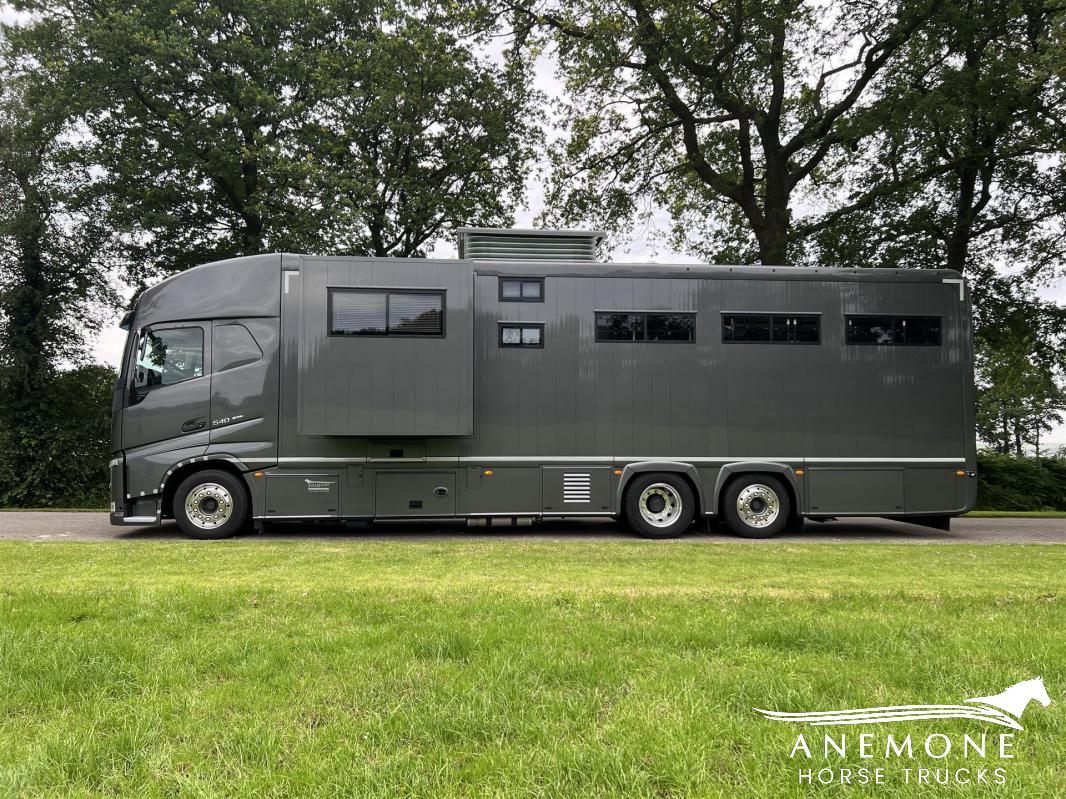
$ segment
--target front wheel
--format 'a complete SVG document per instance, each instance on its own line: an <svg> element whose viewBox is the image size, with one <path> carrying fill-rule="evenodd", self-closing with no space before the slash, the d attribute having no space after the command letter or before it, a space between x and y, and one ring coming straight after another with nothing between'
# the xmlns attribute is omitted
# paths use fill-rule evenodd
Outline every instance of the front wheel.
<svg viewBox="0 0 1066 799"><path fill-rule="evenodd" d="M691 523L695 510L695 501L693 492L687 481L678 475L666 473L652 473L635 477L626 490L624 505L625 516L629 524L636 532L645 537L662 539L679 536Z"/></svg>
<svg viewBox="0 0 1066 799"><path fill-rule="evenodd" d="M173 499L173 514L178 525L187 535L197 539L219 539L231 537L243 528L247 520L250 505L245 487L238 478L223 470L206 470L189 475L179 486Z"/></svg>
<svg viewBox="0 0 1066 799"><path fill-rule="evenodd" d="M782 482L773 475L753 474L739 476L729 483L724 492L722 503L722 511L726 524L733 533L748 538L768 538L780 532L788 522L791 512L790 498Z"/></svg>

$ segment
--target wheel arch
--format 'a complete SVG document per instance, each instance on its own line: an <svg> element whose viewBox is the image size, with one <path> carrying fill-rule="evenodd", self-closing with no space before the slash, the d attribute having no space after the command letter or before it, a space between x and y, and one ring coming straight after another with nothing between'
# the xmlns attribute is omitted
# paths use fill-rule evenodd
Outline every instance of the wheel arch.
<svg viewBox="0 0 1066 799"><path fill-rule="evenodd" d="M714 489L713 504L716 514L721 515L721 501L726 485L738 476L749 474L766 474L781 478L788 492L793 514L798 515L802 514L800 501L801 493L793 468L787 464L774 462L752 461L725 464L719 471Z"/></svg>
<svg viewBox="0 0 1066 799"><path fill-rule="evenodd" d="M696 501L695 516L701 515L704 504L704 500L701 483L697 469L691 464L675 461L664 461L654 460L628 464L623 469L616 488L615 504L618 514L622 515L624 508L624 497L629 485L636 476L650 472L669 473L681 476L689 483Z"/></svg>
<svg viewBox="0 0 1066 799"><path fill-rule="evenodd" d="M196 472L214 469L227 472L234 476L248 491L244 475L244 464L239 460L231 456L217 455L208 455L182 461L174 465L164 476L160 486L162 517L167 518L173 518L173 500L178 487L186 477ZM251 493L248 492L248 500L251 501Z"/></svg>

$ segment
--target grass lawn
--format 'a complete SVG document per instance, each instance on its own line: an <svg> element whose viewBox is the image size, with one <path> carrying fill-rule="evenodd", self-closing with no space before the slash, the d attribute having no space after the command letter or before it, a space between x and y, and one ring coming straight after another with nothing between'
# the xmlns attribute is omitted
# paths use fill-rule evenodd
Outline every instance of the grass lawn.
<svg viewBox="0 0 1066 799"><path fill-rule="evenodd" d="M1062 796L1066 772L1066 547L853 545L707 546L681 542L436 542L0 544L0 797L436 797L531 796L537 797ZM1015 759L962 760L933 760L916 747L913 761L822 758L821 734L911 733L919 743L931 732L993 736L1006 730L967 720L920 721L861 728L802 727L764 720L751 707L802 711L889 704L954 703L1042 675L1053 704L1030 707L1014 740ZM935 787L902 784L898 769L1006 765L1007 785ZM864 787L797 785L797 766L887 766L893 774L887 785ZM800 731L817 744L813 761L791 761L787 755Z"/></svg>

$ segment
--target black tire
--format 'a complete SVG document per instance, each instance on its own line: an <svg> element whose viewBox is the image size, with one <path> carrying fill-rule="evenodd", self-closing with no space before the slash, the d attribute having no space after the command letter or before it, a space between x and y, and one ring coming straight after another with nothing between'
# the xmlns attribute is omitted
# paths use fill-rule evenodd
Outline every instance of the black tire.
<svg viewBox="0 0 1066 799"><path fill-rule="evenodd" d="M663 473L638 474L627 487L623 503L623 508L626 520L632 529L640 535L647 538L662 539L676 537L685 531L691 523L696 509L694 494L687 480L677 474ZM646 504L642 511L642 497ZM659 517L659 522L654 522L653 517Z"/></svg>
<svg viewBox="0 0 1066 799"><path fill-rule="evenodd" d="M746 474L734 478L726 487L722 496L722 515L730 531L745 538L767 538L777 534L788 524L792 511L789 493L780 479L769 474ZM746 519L737 504L744 504L751 512ZM741 502L741 494L745 495Z"/></svg>
<svg viewBox="0 0 1066 799"><path fill-rule="evenodd" d="M210 469L194 473L181 482L173 498L173 515L182 531L193 538L204 540L231 538L244 528L249 516L250 503L244 482L227 471ZM199 514L190 511L189 504L199 508ZM198 502L194 496L198 491L202 494ZM219 512L227 506L229 511ZM192 495L193 501L188 503Z"/></svg>

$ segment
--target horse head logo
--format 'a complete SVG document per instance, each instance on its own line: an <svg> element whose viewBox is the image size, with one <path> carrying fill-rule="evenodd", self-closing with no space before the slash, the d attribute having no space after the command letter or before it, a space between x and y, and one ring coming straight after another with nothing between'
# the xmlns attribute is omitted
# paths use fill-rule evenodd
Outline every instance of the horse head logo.
<svg viewBox="0 0 1066 799"><path fill-rule="evenodd" d="M1014 684L998 694L989 696L966 699L965 702L990 706L1001 710L1019 720L1030 701L1038 701L1043 707L1047 707L1051 701L1042 679L1039 677Z"/></svg>
<svg viewBox="0 0 1066 799"><path fill-rule="evenodd" d="M848 725L936 719L974 719L1022 731L1020 719L1028 704L1035 700L1045 707L1052 703L1041 677L1020 682L995 695L966 699L964 704L920 705L902 705L807 712L785 712L755 708L756 712L773 721L805 723L815 725Z"/></svg>

